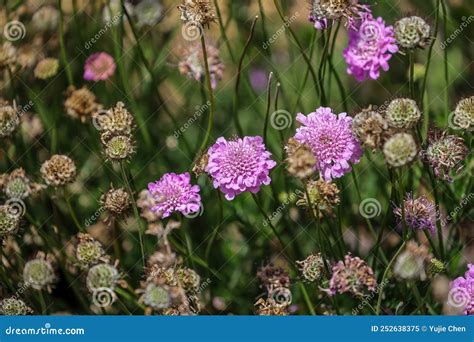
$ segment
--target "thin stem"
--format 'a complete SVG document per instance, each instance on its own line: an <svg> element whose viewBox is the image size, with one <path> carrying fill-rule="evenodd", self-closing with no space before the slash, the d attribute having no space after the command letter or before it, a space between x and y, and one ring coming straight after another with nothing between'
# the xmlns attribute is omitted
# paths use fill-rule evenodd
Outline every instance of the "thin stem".
<svg viewBox="0 0 474 342"><path fill-rule="evenodd" d="M86 232L85 228L79 223L79 221L71 204L70 199L67 195L68 194L64 194L64 196L68 209L69 213L71 216L77 229L81 232Z"/></svg>
<svg viewBox="0 0 474 342"><path fill-rule="evenodd" d="M271 102L271 83L273 74L274 73L270 72L267 85L267 99L266 114L265 119L263 136L264 138L264 144L266 145L267 140L268 126L270 112Z"/></svg>
<svg viewBox="0 0 474 342"><path fill-rule="evenodd" d="M409 53L409 89L410 97L413 99L415 99L415 93L414 74L414 63L415 65L414 58L414 53L415 52L411 51Z"/></svg>
<svg viewBox="0 0 474 342"><path fill-rule="evenodd" d="M449 112L449 78L448 57L448 51L447 46L444 50L444 67L445 89L445 113L448 114ZM447 10L446 5L444 0L441 0L441 6L443 18L443 23L444 37L447 37Z"/></svg>
<svg viewBox="0 0 474 342"><path fill-rule="evenodd" d="M303 295L305 301L307 305L308 309L313 316L316 315L316 312L315 312L313 303L312 303L308 293L304 284L300 282L298 284Z"/></svg>
<svg viewBox="0 0 474 342"><path fill-rule="evenodd" d="M212 86L207 52L205 38L204 33L201 36L201 44L204 62L206 75L206 82L208 93L210 104L210 109L209 113L208 124L205 137L202 142L199 150L202 152L204 151L207 145L212 132L214 118L215 110L215 101L214 94Z"/></svg>
<svg viewBox="0 0 474 342"><path fill-rule="evenodd" d="M145 256L143 239L143 235L145 228L143 225L134 197L134 193L130 184L130 182L127 176L125 168L125 163L123 160L120 164L121 172L124 183L131 199L134 215L139 227L138 231L142 262L145 268L146 263Z"/></svg>
<svg viewBox="0 0 474 342"><path fill-rule="evenodd" d="M59 32L58 37L59 35L59 40L61 59L65 69L68 82L69 86L74 84L72 72L69 64L64 42L64 17L62 9L62 0L58 0L59 18L59 23L58 28Z"/></svg>
<svg viewBox="0 0 474 342"><path fill-rule="evenodd" d="M385 270L381 280L380 284L384 284L390 270L395 260L405 247L406 241L404 241L400 247L394 255L388 264ZM377 302L376 311L376 315L380 314L381 305L383 293L383 287L382 285L379 291L379 294Z"/></svg>
<svg viewBox="0 0 474 342"><path fill-rule="evenodd" d="M254 34L256 23L258 19L257 15L252 23L252 24L249 36L244 46L239 62L238 66L235 86L233 102L233 116L235 127L239 135L243 137L243 130L238 117L238 113L239 93L239 87L241 80L241 74L244 60Z"/></svg>

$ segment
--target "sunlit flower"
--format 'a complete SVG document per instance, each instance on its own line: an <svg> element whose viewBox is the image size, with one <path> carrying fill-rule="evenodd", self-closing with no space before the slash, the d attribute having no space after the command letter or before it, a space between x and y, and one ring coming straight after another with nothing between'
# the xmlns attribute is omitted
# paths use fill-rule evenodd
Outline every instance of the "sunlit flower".
<svg viewBox="0 0 474 342"><path fill-rule="evenodd" d="M295 119L303 125L296 130L295 139L301 143L309 146L316 157L316 168L324 179L328 181L334 178L339 178L351 170L350 163L358 163L362 155L362 150L359 143L352 131L352 118L345 113L341 113L337 115L332 112L331 108L321 107L307 116L300 113Z"/></svg>
<svg viewBox="0 0 474 342"><path fill-rule="evenodd" d="M200 190L199 186L195 185L191 185L191 178L189 173L178 174L174 173L168 173L164 175L157 181L148 185L148 190L155 202L153 209L156 213L164 218L168 217L174 212L178 211L186 216L197 212L201 209L201 198L199 194Z"/></svg>
<svg viewBox="0 0 474 342"><path fill-rule="evenodd" d="M214 188L218 188L224 193L227 200L232 200L235 196L247 191L257 193L263 185L269 185L271 181L269 175L270 171L276 164L271 158L271 153L266 150L263 140L259 135L254 137L246 137L228 141L222 137L217 139L216 143L208 150L209 159L206 169L213 181Z"/></svg>

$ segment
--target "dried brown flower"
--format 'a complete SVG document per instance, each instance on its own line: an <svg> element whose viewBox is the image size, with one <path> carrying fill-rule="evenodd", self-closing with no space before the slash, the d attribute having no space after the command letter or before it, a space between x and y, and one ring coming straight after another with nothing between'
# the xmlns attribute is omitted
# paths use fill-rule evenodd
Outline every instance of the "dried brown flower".
<svg viewBox="0 0 474 342"><path fill-rule="evenodd" d="M53 155L50 159L44 162L41 167L40 171L43 178L47 184L56 187L66 185L71 183L75 181L76 175L76 168L75 164L73 160L67 156L63 155Z"/></svg>
<svg viewBox="0 0 474 342"><path fill-rule="evenodd" d="M70 86L66 92L67 98L64 104L65 110L68 115L74 118L79 119L84 122L88 119L92 118L98 111L102 109L102 105L97 102L97 98L91 91L84 87L77 89L73 86Z"/></svg>

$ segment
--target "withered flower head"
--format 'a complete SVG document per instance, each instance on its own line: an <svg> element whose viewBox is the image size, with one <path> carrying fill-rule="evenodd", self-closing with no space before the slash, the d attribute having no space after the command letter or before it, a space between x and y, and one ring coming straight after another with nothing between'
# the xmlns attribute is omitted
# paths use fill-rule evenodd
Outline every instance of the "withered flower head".
<svg viewBox="0 0 474 342"><path fill-rule="evenodd" d="M23 276L24 282L33 288L39 290L45 289L50 290L52 285L57 280L55 270L55 260L53 256L40 252L35 258L27 262L24 267L23 272Z"/></svg>
<svg viewBox="0 0 474 342"><path fill-rule="evenodd" d="M197 177L198 177L205 172L205 170L207 167L209 156L207 152L205 152L197 159L193 167L193 170L192 170L196 176Z"/></svg>
<svg viewBox="0 0 474 342"><path fill-rule="evenodd" d="M101 140L104 147L104 151L106 156L110 161L114 162L118 162L130 159L130 157L134 154L135 150L135 141L132 135L126 134L116 134L109 131L105 131L101 136Z"/></svg>
<svg viewBox="0 0 474 342"><path fill-rule="evenodd" d="M464 160L468 154L468 150L465 144L463 138L455 135L449 135L445 132L438 130L430 130L428 137L428 145L426 152L423 156L426 161L431 165L434 170L436 176L449 182L453 181L449 173L452 171L457 175L464 166Z"/></svg>
<svg viewBox="0 0 474 342"><path fill-rule="evenodd" d="M0 205L0 240L6 236L11 235L16 233L20 225L20 216L13 213L9 205Z"/></svg>
<svg viewBox="0 0 474 342"><path fill-rule="evenodd" d="M109 109L105 112L102 111L97 113L94 117L98 127L101 130L119 134L130 134L134 126L134 120L133 116L125 107L124 103L118 101L115 106Z"/></svg>
<svg viewBox="0 0 474 342"><path fill-rule="evenodd" d="M101 261L107 263L108 259L101 244L93 238L89 234L79 233L77 237L78 241L75 250L75 256L78 262L79 266L83 268L87 268Z"/></svg>
<svg viewBox="0 0 474 342"><path fill-rule="evenodd" d="M23 199L35 194L44 189L45 186L41 184L31 182L23 168L19 168L14 170L9 174L0 175L0 188L5 194L8 198Z"/></svg>
<svg viewBox="0 0 474 342"><path fill-rule="evenodd" d="M0 301L0 314L7 316L20 316L29 315L33 313L33 311L24 301L13 296L14 297L6 298Z"/></svg>
<svg viewBox="0 0 474 342"><path fill-rule="evenodd" d="M381 148L384 132L388 129L388 125L386 121L381 114L369 107L363 110L355 116L352 122L352 128L354 133L362 144L364 146L372 150L379 148Z"/></svg>
<svg viewBox="0 0 474 342"><path fill-rule="evenodd" d="M255 304L255 311L257 315L262 316L285 316L289 314L288 310L288 306L283 306L278 304L274 299L270 298L265 298L267 299L259 298Z"/></svg>
<svg viewBox="0 0 474 342"><path fill-rule="evenodd" d="M285 150L287 155L286 162L288 166L287 170L290 175L300 178L300 179L304 179L312 175L315 171L315 167L317 160L310 147L306 145L300 143L293 138L290 138L286 146L285 145Z"/></svg>
<svg viewBox="0 0 474 342"><path fill-rule="evenodd" d="M16 66L17 58L17 51L15 47L9 41L5 41L0 47L0 70L5 68L9 68L12 69Z"/></svg>
<svg viewBox="0 0 474 342"><path fill-rule="evenodd" d="M432 256L427 247L423 245L419 245L413 241L409 241L406 246L404 251L398 256L395 262L393 269L394 274L398 277L402 279L409 280L425 280L427 277L426 270L427 264L432 260Z"/></svg>
<svg viewBox="0 0 474 342"><path fill-rule="evenodd" d="M177 7L181 13L181 20L186 23L190 23L193 25L202 27L207 26L211 23L215 21L216 17L214 6L212 5L211 1L207 0L184 0L182 4Z"/></svg>
<svg viewBox="0 0 474 342"><path fill-rule="evenodd" d="M425 21L425 20L417 16L412 16L403 18L396 22L394 26L395 37L398 45L406 49L414 49L418 47L422 49L426 48L429 44L431 40L430 27Z"/></svg>
<svg viewBox="0 0 474 342"><path fill-rule="evenodd" d="M323 274L324 266L324 262L320 252L316 254L312 254L308 256L305 260L300 261L296 261L296 263L305 280L310 282L314 282L320 280Z"/></svg>
<svg viewBox="0 0 474 342"><path fill-rule="evenodd" d="M129 193L125 189L121 188L116 189L112 188L106 193L101 196L100 201L101 206L114 216L120 216L127 212L131 205Z"/></svg>
<svg viewBox="0 0 474 342"><path fill-rule="evenodd" d="M44 162L41 167L40 171L43 178L48 185L55 187L66 185L71 183L75 181L76 175L76 166L73 160L67 156L63 155L53 155L50 159Z"/></svg>
<svg viewBox="0 0 474 342"><path fill-rule="evenodd" d="M8 104L8 102L0 98L0 138L10 137L16 129L20 125L20 120L16 109L12 106Z"/></svg>
<svg viewBox="0 0 474 342"><path fill-rule="evenodd" d="M257 277L260 282L262 287L266 289L269 293L278 288L286 288L290 286L290 280L288 272L281 267L277 267L269 263L268 265L261 267L257 270Z"/></svg>
<svg viewBox="0 0 474 342"><path fill-rule="evenodd" d="M340 190L338 188L336 184L319 179L318 181L311 180L307 182L307 186L308 194L304 193L301 198L297 201L297 205L308 207L308 208L312 206L312 208L329 213L331 212L333 207L337 206L340 202L339 194Z"/></svg>
<svg viewBox="0 0 474 342"><path fill-rule="evenodd" d="M53 58L46 58L39 61L34 70L34 74L36 78L44 80L52 77L56 75L58 71L59 65L59 63L57 59Z"/></svg>
<svg viewBox="0 0 474 342"><path fill-rule="evenodd" d="M102 109L102 105L98 103L95 95L89 90L85 86L77 90L74 86L70 86L66 93L67 97L64 103L65 110L68 115L74 118L79 119L83 122L93 117L96 113Z"/></svg>

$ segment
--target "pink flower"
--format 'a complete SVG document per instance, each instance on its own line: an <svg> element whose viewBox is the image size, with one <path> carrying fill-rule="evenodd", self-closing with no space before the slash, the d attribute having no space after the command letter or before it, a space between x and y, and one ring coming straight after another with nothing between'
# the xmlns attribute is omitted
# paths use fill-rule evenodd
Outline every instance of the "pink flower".
<svg viewBox="0 0 474 342"><path fill-rule="evenodd" d="M214 187L219 189L224 193L227 200L232 200L237 195L243 192L249 191L253 193L257 193L262 185L268 185L271 181L269 174L270 170L277 164L270 159L271 153L266 150L263 140L259 135L255 137L246 137L228 142L224 137L219 138L216 142L208 151L209 160L205 171L212 177Z"/></svg>
<svg viewBox="0 0 474 342"><path fill-rule="evenodd" d="M151 209L163 218L169 217L174 212L178 211L185 215L189 215L198 212L202 205L199 193L200 189L198 185L191 185L189 173L178 174L172 173L167 173L162 176L162 178L155 182L148 185L148 190L155 203L155 204Z"/></svg>
<svg viewBox="0 0 474 342"><path fill-rule="evenodd" d="M369 11L368 13L360 13L360 19L349 30L349 43L343 54L348 66L346 71L353 76L360 82L368 78L374 79L378 79L380 75L380 68L385 71L389 71L389 66L388 62L394 53L398 52L398 47L395 40L394 31L392 26L385 26L384 20L379 16L376 20Z"/></svg>
<svg viewBox="0 0 474 342"><path fill-rule="evenodd" d="M323 107L319 107L316 111L306 116L300 113L295 119L303 125L296 130L295 138L298 142L308 145L311 149L317 160L316 167L320 172L322 176L327 182L334 178L339 178L352 169L349 162L358 163L362 154L362 150L358 141L354 135L351 128L352 124L352 118L343 113L337 115L332 112L331 108Z"/></svg>
<svg viewBox="0 0 474 342"><path fill-rule="evenodd" d="M114 74L116 67L113 57L108 54L104 52L99 52L93 54L89 56L85 63L84 70L84 79L94 81L106 80Z"/></svg>

